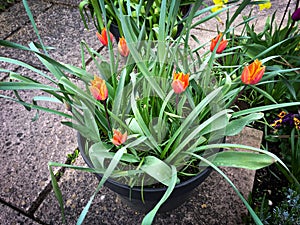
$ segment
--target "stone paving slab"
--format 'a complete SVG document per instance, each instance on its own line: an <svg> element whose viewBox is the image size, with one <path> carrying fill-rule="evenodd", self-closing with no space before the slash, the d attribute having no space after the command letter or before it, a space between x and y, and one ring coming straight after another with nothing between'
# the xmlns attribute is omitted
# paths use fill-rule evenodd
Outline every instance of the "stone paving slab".
<svg viewBox="0 0 300 225"><path fill-rule="evenodd" d="M213 38L217 36L217 32L215 31L211 31L199 29L198 28L196 29L192 29L190 33L192 35L200 42L198 44L194 39L190 39L189 41L189 45L191 49L195 49L205 44L206 45L197 51L197 52L201 54L203 54L208 51L210 50L210 42Z"/></svg>
<svg viewBox="0 0 300 225"><path fill-rule="evenodd" d="M80 46L80 41L85 40L89 46L101 46L95 34L95 29L91 28L89 31L85 29L80 18L79 10L76 8L72 8L62 5L54 5L38 16L35 20L40 33L41 38L46 46L50 46L56 48L53 50L49 50L49 55L56 60L61 62L79 66L81 65L81 59L80 55L81 51ZM32 65L39 67L44 67L41 63L32 53L23 51L15 50L17 49L0 48L0 55L20 60ZM7 38L7 40L27 46L31 41L38 42L38 40L32 28L31 24L26 24L16 33L14 33ZM17 66L7 64L0 62L0 66L11 70L15 70ZM0 72L0 80L4 78L6 74ZM18 20L17 15L14 19Z"/></svg>
<svg viewBox="0 0 300 225"><path fill-rule="evenodd" d="M180 207L170 212L158 215L153 224L203 224L234 225L243 224L241 217L247 214L246 208L230 186L218 173L212 172L210 176L196 189L192 198ZM115 193L104 187L97 195L91 207L84 224L105 224L109 225L132 224L140 224L144 214L135 211L123 204L120 199ZM85 173L68 169L61 180L60 185L64 198L66 209L66 217L69 224L75 224L76 220L98 184L97 180L93 174ZM246 198L252 189L255 171L231 168L222 168L225 172L244 195ZM57 200L55 198L53 192L45 200L34 216L47 223L60 224L61 218L59 213L60 211ZM247 144L254 147L259 147L261 142L262 132L248 128L245 128L241 134L234 137L229 138L227 142L236 143ZM86 166L80 157L75 164Z"/></svg>
<svg viewBox="0 0 300 225"><path fill-rule="evenodd" d="M27 35L21 34L23 35L14 34L25 27L26 31L29 23L30 23L24 7L21 0L10 7L6 10L0 13L0 39L5 40L14 41L21 44L27 45L28 40L30 40ZM33 0L29 0L28 3L30 7L35 18L42 13L46 11L49 7L53 6L51 4L43 2ZM18 53L14 53L14 50L10 49L4 49L4 47L0 47L0 56L5 57L19 58L15 56L23 55L25 52L20 53L20 50ZM18 66L1 62L0 63L0 67L5 68L12 71L16 70ZM7 76L5 73L0 73L0 80ZM17 37L15 39L11 39L11 36ZM23 38L23 44L21 41ZM24 58L28 58L28 55ZM30 32L33 33L32 29Z"/></svg>
<svg viewBox="0 0 300 225"><path fill-rule="evenodd" d="M29 112L22 106L16 103L0 98L0 119L1 123L0 130L0 149L1 153L0 160L1 167L0 174L1 178L0 183L1 189L0 194L1 198L25 210L29 209L35 200L49 182L49 178L48 161L54 161L65 162L67 153L71 153L77 144L74 135L74 131L70 128L63 126L60 122L62 118L45 112L40 112L40 118L34 122L31 121L35 115L36 111ZM20 92L20 96L27 101L40 93L36 91L27 91L25 96L25 92ZM45 104L42 106L47 106L57 110L62 108L60 106L51 104ZM22 69L18 70L25 75L32 76L31 72ZM7 92L0 92L0 93L12 95Z"/></svg>
<svg viewBox="0 0 300 225"><path fill-rule="evenodd" d="M35 122L30 122L34 115L33 113L28 113L22 106L13 103L6 100L0 99L1 107L0 119L2 126L0 127L1 133L1 137L0 148L2 149L1 162L2 167L1 174L5 179L1 179L1 187L4 187L0 193L1 197L6 201L15 203L19 207L28 210L39 194L42 192L49 181L49 172L47 166L48 161L54 161L65 162L67 153L73 150L76 144L74 140L73 130L61 125L60 120L57 116L41 113L41 119ZM89 32L84 29L80 19L79 13L77 8L71 8L64 6L56 5L43 12L44 6L50 6L42 2L29 1L30 8L33 8L33 15L37 14L36 22L42 37L46 45L51 45L56 47L55 53L50 53L63 62L80 65L80 52L79 43L82 39L86 39L88 43L100 43L93 32ZM23 43L25 46L29 41L36 40L30 24L26 24L16 33L11 35L7 40ZM23 60L29 63L33 63L32 57L14 50L5 51L7 50L0 49L1 56L7 56ZM24 20L28 17L25 12L21 10L23 12L14 16L14 21ZM22 69L13 69L31 77L31 73ZM23 8L23 4L19 3L13 6ZM25 99L33 96L32 94L26 96ZM36 8L40 9L40 11L34 9Z"/></svg>
<svg viewBox="0 0 300 225"><path fill-rule="evenodd" d="M30 219L22 214L14 210L7 206L0 203L0 224L5 225L19 225L23 224L30 225L38 225L41 224L34 221L35 220Z"/></svg>
<svg viewBox="0 0 300 225"><path fill-rule="evenodd" d="M1 190L0 195L2 199L15 205L25 210L29 209L43 190L49 181L49 172L47 167L48 161L53 161L66 162L66 154L74 150L76 143L74 140L73 130L61 125L60 117L41 112L39 121L31 122L35 114L27 112L21 105L0 98L0 118L1 124L0 131L0 147L2 154L0 160L2 178L0 182ZM83 38L90 44L100 44L94 32L89 32L84 29L80 19L78 9L59 5L51 6L41 1L28 1L34 15L42 37L46 45L51 45L56 47L55 53L50 53L63 62L68 62L79 66L81 61L79 43ZM22 26L16 33L11 34L8 40L18 42L25 45L31 41L36 40L30 24L26 24L27 13L20 9L24 6L19 2L12 7L18 7L20 13L15 14L12 21L9 13L5 15L1 13L1 18L8 18L8 24L12 24L12 28ZM0 55L20 59L29 63L33 63L32 57L27 54L21 53L14 50L7 51L1 48ZM16 66L12 69L29 76L34 76L29 72ZM23 100L29 99L35 94L30 92ZM4 79L5 74L0 74L0 78ZM10 32L13 30L6 30L3 32ZM11 69L11 67L3 67Z"/></svg>
<svg viewBox="0 0 300 225"><path fill-rule="evenodd" d="M10 35L29 23L29 19L25 11L24 5L20 2L13 5L6 10L0 13L0 39L5 39ZM28 4L29 4L33 15L38 15L42 13L52 6L52 4L46 3L48 2L33 0L28 0Z"/></svg>

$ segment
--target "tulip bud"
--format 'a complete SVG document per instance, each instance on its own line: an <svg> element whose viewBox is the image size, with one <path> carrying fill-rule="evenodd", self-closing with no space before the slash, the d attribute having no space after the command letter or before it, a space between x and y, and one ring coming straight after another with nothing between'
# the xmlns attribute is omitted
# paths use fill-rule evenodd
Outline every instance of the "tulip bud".
<svg viewBox="0 0 300 225"><path fill-rule="evenodd" d="M64 100L64 104L67 111L72 111L72 107L68 102Z"/></svg>
<svg viewBox="0 0 300 225"><path fill-rule="evenodd" d="M91 86L89 88L91 93L95 99L101 101L105 101L107 99L108 95L108 90L106 86L105 80L102 79L96 76L94 76L94 80L91 81Z"/></svg>
<svg viewBox="0 0 300 225"><path fill-rule="evenodd" d="M217 37L211 40L210 51L213 52L222 35L222 33L219 33ZM223 51L226 47L228 42L227 40L221 40L217 49L216 52L218 54L222 53Z"/></svg>
<svg viewBox="0 0 300 225"><path fill-rule="evenodd" d="M181 72L178 73L174 72L173 82L172 83L172 87L174 91L176 94L180 94L180 93L184 92L189 84L189 74L184 74Z"/></svg>
<svg viewBox="0 0 300 225"><path fill-rule="evenodd" d="M126 41L124 37L122 37L119 39L118 48L119 52L122 56L127 57L129 55L129 51Z"/></svg>
<svg viewBox="0 0 300 225"><path fill-rule="evenodd" d="M113 139L111 140L114 145L118 146L124 143L127 139L127 133L126 131L123 135L120 131L113 129Z"/></svg>
<svg viewBox="0 0 300 225"><path fill-rule="evenodd" d="M100 42L105 46L109 45L108 44L108 41L106 28L103 28L100 35L99 31L98 33L97 31L96 34ZM113 35L109 32L110 38L112 42L113 40Z"/></svg>

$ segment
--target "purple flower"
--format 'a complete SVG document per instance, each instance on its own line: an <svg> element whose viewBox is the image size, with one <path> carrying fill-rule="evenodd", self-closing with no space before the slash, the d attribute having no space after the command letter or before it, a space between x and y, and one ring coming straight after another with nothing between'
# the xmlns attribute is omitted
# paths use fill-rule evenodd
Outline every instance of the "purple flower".
<svg viewBox="0 0 300 225"><path fill-rule="evenodd" d="M291 113L289 113L283 117L282 120L282 124L284 124L291 127L294 125L294 120L295 114Z"/></svg>
<svg viewBox="0 0 300 225"><path fill-rule="evenodd" d="M300 129L300 114L289 113L284 111L282 111L277 115L277 119L272 122L271 126L277 129L281 127L282 128L291 128L295 127L298 129Z"/></svg>
<svg viewBox="0 0 300 225"><path fill-rule="evenodd" d="M292 18L295 22L296 21L300 20L300 8L296 9L296 11L292 14Z"/></svg>

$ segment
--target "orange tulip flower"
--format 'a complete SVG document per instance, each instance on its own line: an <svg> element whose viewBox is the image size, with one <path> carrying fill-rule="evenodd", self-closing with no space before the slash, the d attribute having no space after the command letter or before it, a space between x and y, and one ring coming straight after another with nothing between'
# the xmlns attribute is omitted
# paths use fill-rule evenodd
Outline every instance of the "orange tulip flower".
<svg viewBox="0 0 300 225"><path fill-rule="evenodd" d="M173 82L172 83L172 87L173 89L176 94L180 94L180 93L184 92L189 84L189 74L185 74L181 72L178 73L174 72Z"/></svg>
<svg viewBox="0 0 300 225"><path fill-rule="evenodd" d="M222 33L219 33L217 37L211 40L210 51L213 52L222 35ZM216 51L217 55L218 54L222 53L224 49L225 49L228 43L228 41L226 40L221 40L219 45Z"/></svg>
<svg viewBox="0 0 300 225"><path fill-rule="evenodd" d="M126 131L123 135L120 131L113 129L113 136L112 143L117 146L118 146L124 143L127 139L127 133Z"/></svg>
<svg viewBox="0 0 300 225"><path fill-rule="evenodd" d="M91 93L96 100L98 100L103 101L107 99L108 95L108 90L106 85L105 80L102 79L96 76L94 76L94 80L91 81L91 86L89 88Z"/></svg>
<svg viewBox="0 0 300 225"><path fill-rule="evenodd" d="M262 66L262 62L257 59L254 62L244 68L241 77L241 79L244 84L252 84L250 85L256 84L260 81L265 71L265 66Z"/></svg>
<svg viewBox="0 0 300 225"><path fill-rule="evenodd" d="M108 44L108 41L106 28L103 28L100 35L99 31L98 33L97 31L96 34L100 42L105 46L109 45ZM113 35L109 32L110 38L112 42L113 40Z"/></svg>
<svg viewBox="0 0 300 225"><path fill-rule="evenodd" d="M122 37L119 39L118 48L119 52L122 56L127 57L129 55L129 51L126 41L124 37Z"/></svg>

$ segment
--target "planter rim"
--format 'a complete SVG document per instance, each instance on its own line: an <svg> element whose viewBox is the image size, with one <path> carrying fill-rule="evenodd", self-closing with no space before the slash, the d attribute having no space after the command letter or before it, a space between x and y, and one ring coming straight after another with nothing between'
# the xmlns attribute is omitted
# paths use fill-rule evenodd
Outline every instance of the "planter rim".
<svg viewBox="0 0 300 225"><path fill-rule="evenodd" d="M203 177L207 177L211 172L212 170L213 169L209 166L205 168L205 169L195 176L194 176L189 179L179 183L175 185L174 190L181 188L181 187L186 185L186 184L194 181L198 179L203 176ZM90 168L94 168L93 164L85 153L83 143L84 140L85 142L85 139L78 131L77 136L78 144L79 146L78 147L83 158L85 162ZM131 187L127 185L116 181L110 178L109 178L105 181L116 185L117 185L122 188L128 188L134 191L137 190L135 191L141 190L141 186L135 186ZM167 189L167 187L155 188L143 187L143 192L149 193L153 192L162 191L166 191ZM102 175L97 173L94 174L101 177L102 177Z"/></svg>

